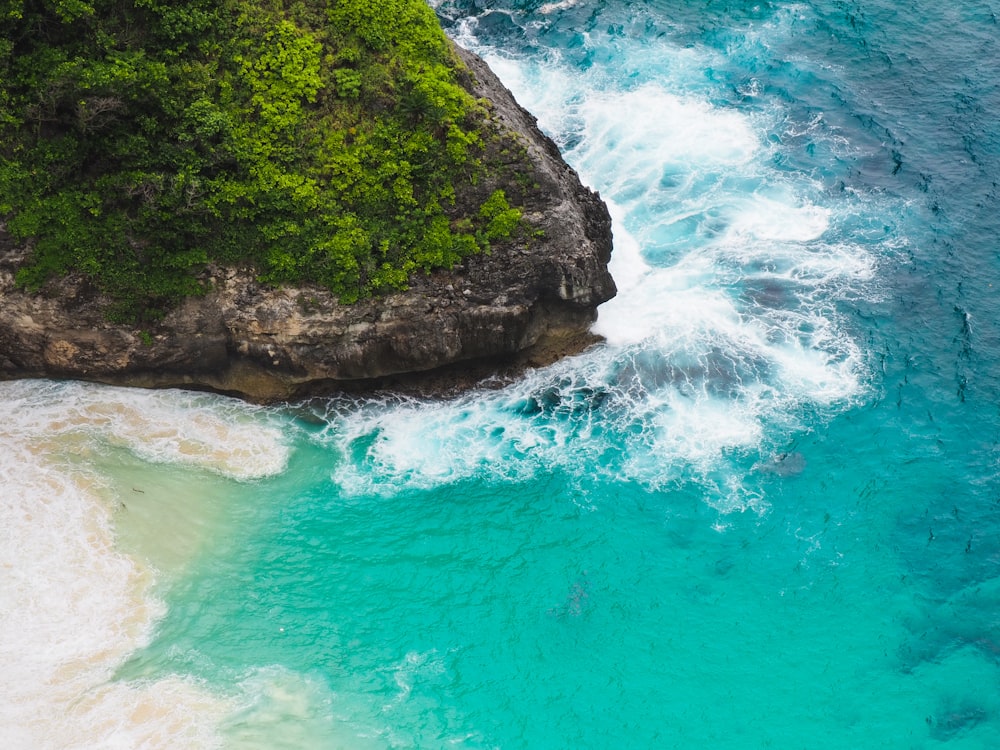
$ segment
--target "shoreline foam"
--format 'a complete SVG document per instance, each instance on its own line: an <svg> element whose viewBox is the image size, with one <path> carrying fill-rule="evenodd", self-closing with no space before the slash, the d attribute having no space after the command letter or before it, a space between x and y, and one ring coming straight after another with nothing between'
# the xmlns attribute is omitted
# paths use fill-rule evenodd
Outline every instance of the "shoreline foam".
<svg viewBox="0 0 1000 750"><path fill-rule="evenodd" d="M113 478L97 469L99 453L111 446L124 447L143 460L197 466L244 481L281 471L289 455L277 431L249 418L252 410L242 405L234 409L223 399L185 394L149 394L77 384L23 381L0 384L0 482L4 486L0 523L4 539L0 549L0 631L4 632L0 653L6 666L4 687L0 691L0 745L13 748L86 747L102 748L215 747L221 744L219 725L236 708L231 698L217 696L191 679L170 675L155 680L115 681L115 672L132 653L148 644L166 606L155 596L156 572L141 555L122 552L115 518L123 500ZM197 506L187 498L187 514Z"/></svg>

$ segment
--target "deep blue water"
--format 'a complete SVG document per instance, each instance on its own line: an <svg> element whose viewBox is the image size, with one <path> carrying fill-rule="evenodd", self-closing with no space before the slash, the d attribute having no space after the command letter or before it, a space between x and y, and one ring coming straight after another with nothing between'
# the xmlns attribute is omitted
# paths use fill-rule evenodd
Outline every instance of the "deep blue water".
<svg viewBox="0 0 1000 750"><path fill-rule="evenodd" d="M482 54L613 210L618 298L602 308L596 328L606 343L511 385L443 402L337 399L263 410L211 396L36 382L1 384L4 503L3 655L16 677L0 715L5 747L445 748L1000 748L1000 258L1000 2L931 3L847 2L566 2L442 2L435 6L449 35Z"/></svg>

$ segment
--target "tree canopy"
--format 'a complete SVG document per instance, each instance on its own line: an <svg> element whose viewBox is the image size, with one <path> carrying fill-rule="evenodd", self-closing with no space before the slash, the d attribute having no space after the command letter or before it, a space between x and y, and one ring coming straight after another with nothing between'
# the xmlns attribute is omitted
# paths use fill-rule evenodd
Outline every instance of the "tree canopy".
<svg viewBox="0 0 1000 750"><path fill-rule="evenodd" d="M75 270L115 301L114 314L125 319L161 310L181 297L204 290L198 273L210 262L250 264L266 282L318 282L347 302L384 290L402 288L412 272L450 266L516 230L521 214L498 189L469 205L456 197L476 192L489 168L484 159L486 111L459 83L460 64L425 0L302 0L298 2L225 0L0 0L0 218L11 235L31 245L30 261L17 275L20 284L37 289L48 279Z"/></svg>

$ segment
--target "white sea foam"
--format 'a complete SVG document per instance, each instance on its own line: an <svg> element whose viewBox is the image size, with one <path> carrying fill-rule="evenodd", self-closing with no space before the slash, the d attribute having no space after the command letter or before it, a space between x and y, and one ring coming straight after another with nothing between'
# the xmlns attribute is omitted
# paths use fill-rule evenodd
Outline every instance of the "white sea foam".
<svg viewBox="0 0 1000 750"><path fill-rule="evenodd" d="M26 433L98 439L108 444L126 448L145 460L156 463L180 463L210 470L237 479L247 480L279 473L287 463L288 451L280 429L262 419L260 410L239 402L215 396L184 391L153 391L40 381L23 381L3 385L2 395L7 406L19 419L11 428Z"/></svg>
<svg viewBox="0 0 1000 750"><path fill-rule="evenodd" d="M580 0L561 0L558 2L553 2L547 3L539 7L538 12L544 14L549 14L551 13L569 9L579 4Z"/></svg>
<svg viewBox="0 0 1000 750"><path fill-rule="evenodd" d="M829 226L830 210L813 205L795 205L793 196L782 200L755 195L744 201L729 223L724 241L733 244L755 240L764 240L774 242L807 242L821 238Z"/></svg>
<svg viewBox="0 0 1000 750"><path fill-rule="evenodd" d="M654 84L647 84L633 90L605 92L587 97L577 110L584 123L584 138L579 147L580 166L587 175L600 175L602 184L613 194L628 192L632 184L647 186L662 182L664 165L695 163L702 169L722 166L733 167L746 163L759 150L759 135L755 133L747 116L733 110L717 109L700 98L673 94Z"/></svg>
<svg viewBox="0 0 1000 750"><path fill-rule="evenodd" d="M7 748L129 748L216 747L220 741L216 727L232 706L191 680L173 676L151 681L113 681L114 671L130 653L147 643L164 606L153 595L153 572L140 560L125 554L117 547L113 521L119 502L107 478L95 472L93 457L110 445L122 446L149 460L179 462L246 479L280 470L288 454L276 431L252 417L252 409L231 406L221 399L182 394L136 392L78 384L23 381L0 384L0 590L0 660L6 669L0 693L0 746Z"/></svg>
<svg viewBox="0 0 1000 750"><path fill-rule="evenodd" d="M212 747L218 744L213 729L224 706L191 682L174 677L150 683L111 683L114 669L135 649L147 642L155 619L162 614L162 605L151 596L152 574L137 561L117 551L112 530L110 502L99 478L55 461L53 441L11 434L0 427L0 476L3 486L0 521L4 541L0 547L0 632L4 633L0 651L6 674L0 692L0 746L12 748L59 748Z"/></svg>

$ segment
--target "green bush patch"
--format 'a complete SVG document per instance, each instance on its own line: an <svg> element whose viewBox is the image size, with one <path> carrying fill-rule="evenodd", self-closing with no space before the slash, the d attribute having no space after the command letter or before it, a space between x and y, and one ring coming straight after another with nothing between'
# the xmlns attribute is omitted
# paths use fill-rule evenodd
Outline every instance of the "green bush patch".
<svg viewBox="0 0 1000 750"><path fill-rule="evenodd" d="M33 247L30 262L18 275L20 285L35 290L54 276L79 271L114 300L113 314L124 319L146 316L202 289L198 276L208 263L248 264L270 283L318 282L348 303L384 290L404 288L411 273L449 266L515 232L522 216L499 189L478 206L465 207L455 196L474 195L489 172L484 157L488 112L458 84L461 65L424 0L261 2L161 2L157 0L0 2L0 215L12 235Z"/></svg>

